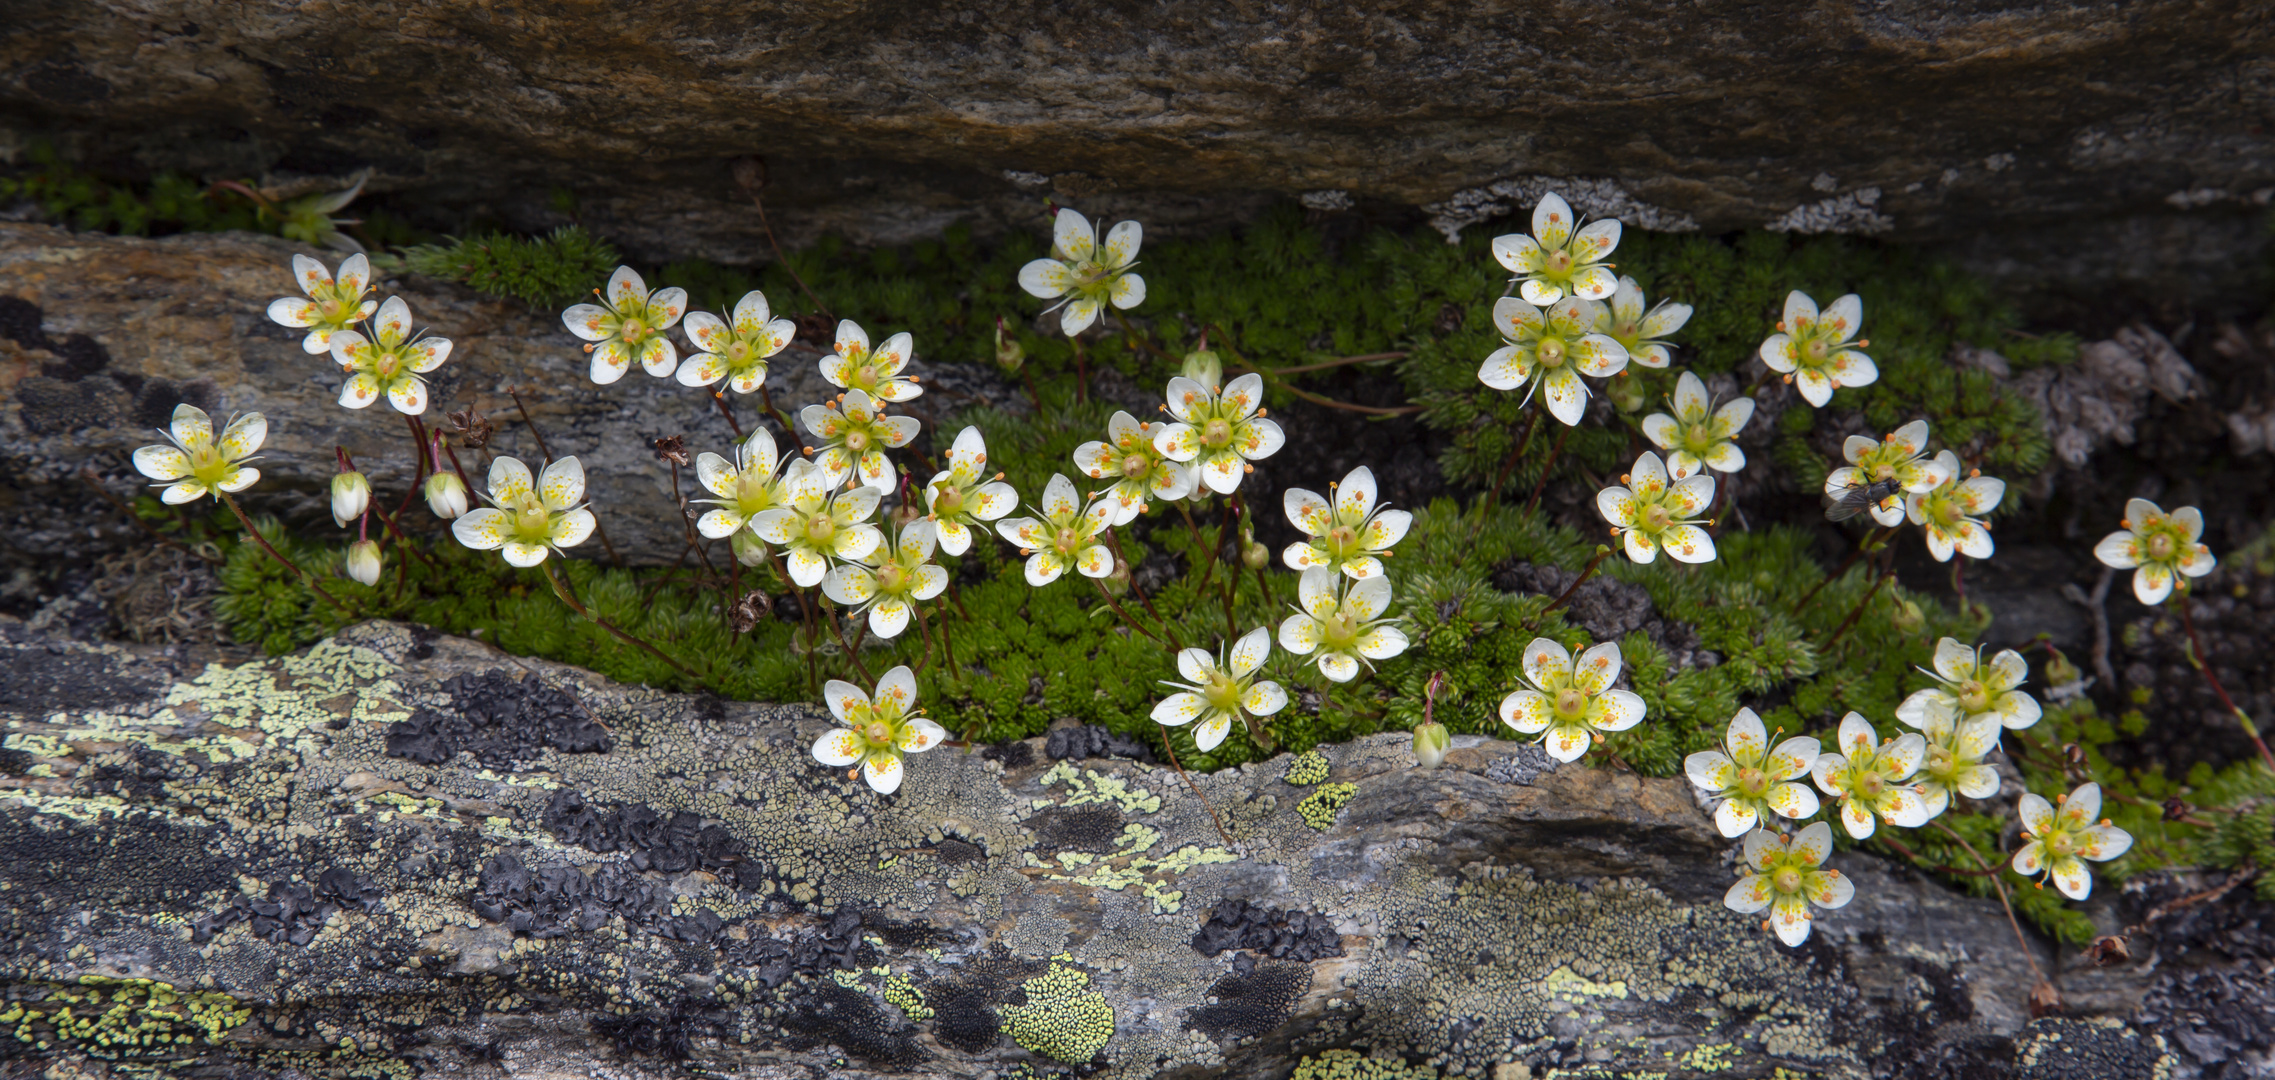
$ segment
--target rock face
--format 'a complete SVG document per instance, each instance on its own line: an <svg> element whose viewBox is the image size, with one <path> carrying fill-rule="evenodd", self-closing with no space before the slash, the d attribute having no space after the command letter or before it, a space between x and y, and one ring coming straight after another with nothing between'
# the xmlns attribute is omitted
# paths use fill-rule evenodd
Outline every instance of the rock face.
<svg viewBox="0 0 2275 1080"><path fill-rule="evenodd" d="M329 529L326 502L336 446L347 449L391 508L410 486L412 454L406 419L384 403L353 411L337 405L341 379L337 363L302 351L299 334L265 318L267 301L291 292L291 245L237 233L147 241L0 224L0 465L1 515L12 560L70 557L139 532L132 522L86 489L80 474L92 467L108 490L129 498L146 483L127 461L133 448L154 442L176 403L187 401L217 415L260 410L271 419L260 483L244 497L249 510L276 513L314 530ZM671 562L685 543L668 467L649 446L660 435L686 435L688 452L730 452L734 437L706 392L637 372L611 387L591 384L580 342L547 315L425 278L377 286L406 300L419 324L454 342L451 359L430 376L429 424L442 425L445 411L473 407L497 422L489 451L536 463L542 457L508 390L517 388L554 455L578 455L588 474L588 494L617 553L634 563ZM924 377L928 392L904 410L932 427L940 413L981 402L1022 409L1023 395L973 365L929 365L920 358L909 369ZM801 343L777 356L768 388L786 411L835 393L818 375L817 351ZM760 415L755 395L733 401L743 426L768 426L786 452L799 445ZM442 530L415 498L409 519L421 531ZM468 475L480 484L485 454L459 450ZM708 498L683 467L682 494ZM606 546L590 540L577 554L604 558Z"/></svg>
<svg viewBox="0 0 2275 1080"><path fill-rule="evenodd" d="M1044 193L1090 208L1141 208L1152 225L1239 217L1269 198L1305 195L1307 205L1420 207L1449 229L1527 204L1553 182L1584 208L1653 228L1833 230L1974 241L1985 261L2041 277L2168 284L2178 275L2225 276L2233 257L2259 242L2241 220L2275 188L2275 144L2262 121L2275 103L2275 10L2264 3L1865 5L1715 3L1619 9L1572 3L1486 9L1431 0L1320 7L1284 3L744 4L610 9L568 4L251 6L207 0L55 0L20 10L0 57L0 102L16 135L55 134L120 167L227 174L379 172L379 186L452 208L487 207L528 228L557 221L548 190L575 191L589 222L638 251L749 262L766 250L755 216L727 176L730 157L770 154L777 226L795 243L829 229L884 242L927 234L960 217L1025 227Z"/></svg>
<svg viewBox="0 0 2275 1080"><path fill-rule="evenodd" d="M658 694L391 624L369 624L286 659L198 669L184 654L53 641L1 623L0 896L10 1054L257 1075L448 1071L494 1061L516 1076L647 1076L695 1065L713 1075L978 1077L1073 1063L1113 1076L1284 1077L1300 1055L1347 1046L1473 1075L1898 1076L2244 1076L2265 1059L2267 978L2254 956L2266 913L2233 895L2133 941L2139 965L2103 969L2016 944L1993 902L1966 898L1853 853L1835 856L1859 894L1792 951L1721 906L1730 852L1681 783L1551 763L1534 747L1464 737L1439 770L1419 772L1395 735L1333 747L1300 772L1284 760L1194 779L1233 840L1172 771L1127 760L1049 760L1044 740L914 757L902 790L883 798L809 757L826 713ZM2054 972L2072 1014L2033 1023L2025 1010L2033 960ZM2107 888L2095 902L2106 923L2132 917Z"/></svg>

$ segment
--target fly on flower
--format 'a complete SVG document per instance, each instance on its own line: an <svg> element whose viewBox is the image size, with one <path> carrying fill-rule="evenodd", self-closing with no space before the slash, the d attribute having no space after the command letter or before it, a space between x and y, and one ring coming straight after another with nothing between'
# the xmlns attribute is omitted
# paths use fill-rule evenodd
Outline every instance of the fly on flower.
<svg viewBox="0 0 2275 1080"><path fill-rule="evenodd" d="M1928 458L1925 449L1930 431L1926 420L1916 420L1877 440L1853 435L1844 440L1843 452L1848 464L1830 471L1823 486L1827 519L1838 522L1868 511L1880 525L1893 528L1905 521L1904 503L1896 496L1928 493L1954 478L1957 462L1956 456Z"/></svg>
<svg viewBox="0 0 2275 1080"><path fill-rule="evenodd" d="M1921 526L1931 555L1939 561L1949 562L1955 552L1979 559L1991 558L1995 548L1986 517L2003 499L2004 481L1977 475L1959 481L1960 464L1955 454L1946 450L1937 455L1932 467L1946 479L1941 485L1923 494L1912 494L1907 498L1906 513L1911 522Z"/></svg>

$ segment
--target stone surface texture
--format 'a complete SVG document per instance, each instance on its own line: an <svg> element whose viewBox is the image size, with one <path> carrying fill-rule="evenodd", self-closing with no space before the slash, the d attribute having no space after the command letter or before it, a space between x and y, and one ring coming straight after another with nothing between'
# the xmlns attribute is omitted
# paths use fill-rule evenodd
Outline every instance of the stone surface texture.
<svg viewBox="0 0 2275 1080"><path fill-rule="evenodd" d="M1290 758L1194 778L1234 838L1229 845L1174 771L1123 759L1049 760L1041 738L970 754L948 746L914 759L901 792L884 798L809 757L826 713L646 691L394 624L365 624L296 655L235 665L203 664L188 650L81 644L0 622L1 975L13 1006L1 1055L96 1068L111 1060L187 1075L409 1075L499 1065L511 1076L967 1077L1042 1074L1066 1058L1088 1075L1282 1077L1301 1054L1349 1045L1473 1075L2173 1077L2262 1075L2265 1034L2236 1003L2268 998L2264 971L2228 958L2264 934L2264 913L2236 896L2134 941L2135 964L2106 968L2014 940L1995 906L1852 853L1835 857L1860 894L1791 950L1719 903L1732 875L1729 851L1683 783L1551 762L1535 747L1463 736L1441 769L1421 772L1397 735L1326 747L1327 783L1307 790L1286 780ZM2034 962L2055 973L2069 1013L2033 1022L2026 1008ZM191 1002L60 1013L59 1002L135 995ZM2090 910L2115 927L2136 903L2106 887ZM1317 829L1301 805L1330 791L1343 798ZM435 731L454 732L450 756L431 755Z"/></svg>
<svg viewBox="0 0 2275 1080"><path fill-rule="evenodd" d="M925 4L818 2L615 7L553 2L297 4L172 0L19 2L0 53L0 113L17 139L52 135L121 168L283 178L378 170L374 187L539 228L559 220L550 192L573 192L587 221L638 253L752 262L767 249L755 215L727 175L730 157L767 154L777 227L793 245L830 230L881 243L928 234L959 218L1027 228L1043 195L1101 211L1133 210L1157 228L1238 218L1275 197L1329 210L1353 204L1420 209L1448 230L1527 205L1547 186L1643 227L1868 232L1961 242L1985 265L2040 279L2164 285L2216 278L2263 240L2247 225L2275 191L2275 9L2265 2L1918 3L1457 4L1434 0L1322 6L1275 2Z"/></svg>

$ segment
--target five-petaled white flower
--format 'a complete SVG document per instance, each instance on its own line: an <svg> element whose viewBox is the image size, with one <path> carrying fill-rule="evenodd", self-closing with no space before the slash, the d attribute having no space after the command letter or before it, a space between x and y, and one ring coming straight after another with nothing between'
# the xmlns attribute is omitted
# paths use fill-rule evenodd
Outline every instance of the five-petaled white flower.
<svg viewBox="0 0 2275 1080"><path fill-rule="evenodd" d="M1533 235L1511 234L1494 238L1491 246L1496 259L1522 281L1521 294L1530 304L1551 305L1570 295L1595 301L1613 295L1619 283L1612 269L1601 261L1615 249L1622 231L1618 219L1603 218L1575 231L1576 218L1564 199L1553 193L1545 195L1533 211Z"/></svg>
<svg viewBox="0 0 2275 1080"><path fill-rule="evenodd" d="M941 548L949 554L961 556L971 547L975 527L984 535L985 523L995 521L1017 507L1017 491L1003 480L1000 471L991 479L986 472L987 453L982 433L975 427L968 426L959 433L947 456L949 468L935 475L926 486L924 495L930 519L935 523Z"/></svg>
<svg viewBox="0 0 2275 1080"><path fill-rule="evenodd" d="M1392 589L1389 578L1379 575L1351 582L1331 568L1321 566L1305 569L1299 580L1299 611L1282 622L1277 636L1281 647L1294 655L1316 655L1320 671L1333 682L1348 682L1357 676L1362 663L1392 658L1404 652L1410 643L1402 631L1381 617L1391 603Z"/></svg>
<svg viewBox="0 0 2275 1080"><path fill-rule="evenodd" d="M2004 482L1972 472L1967 480L1957 480L1961 466L1955 454L1948 450L1939 453L1931 467L1950 479L1928 492L1908 495L1905 512L1911 522L1922 526L1929 552L1939 561L1949 561L1955 551L1980 560L1991 557L1995 547L1986 521L1982 520L2003 500Z"/></svg>
<svg viewBox="0 0 2275 1080"><path fill-rule="evenodd" d="M1708 750L1690 754L1685 763L1686 774L1697 787L1723 799L1714 816L1718 828L1725 837L1736 837L1753 829L1773 813L1792 819L1808 818L1819 810L1818 796L1807 785L1791 781L1808 773L1822 750L1817 738L1802 736L1787 739L1772 748L1762 720L1749 708L1741 708L1730 722L1722 751Z"/></svg>
<svg viewBox="0 0 2275 1080"><path fill-rule="evenodd" d="M1144 278L1132 272L1142 240L1142 227L1136 221L1125 221L1111 228L1102 247L1098 242L1094 226L1077 211L1061 208L1054 217L1054 247L1052 256L1029 261L1018 274L1019 284L1035 297L1049 299L1062 297L1061 329L1070 337L1081 333L1095 322L1104 303L1123 310L1135 307L1147 297Z"/></svg>
<svg viewBox="0 0 2275 1080"><path fill-rule="evenodd" d="M1849 465L1830 471L1823 485L1824 495L1836 498L1854 487L1890 482L1899 486L1899 494L1925 494L1956 478L1957 457L1948 453L1929 459L1924 451L1930 430L1926 421L1917 419L1876 441L1862 436L1848 436L1842 448ZM1870 508L1871 517L1882 526L1895 527L1905 520L1904 502L1884 500Z"/></svg>
<svg viewBox="0 0 2275 1080"><path fill-rule="evenodd" d="M795 336L796 326L792 319L770 318L770 308L762 291L753 290L745 294L733 308L731 324L708 312L696 311L686 314L683 328L699 353L677 369L677 380L685 386L709 386L723 379L739 394L750 394L763 386L768 370L768 359L785 349Z"/></svg>
<svg viewBox="0 0 2275 1080"><path fill-rule="evenodd" d="M2096 558L2114 569L2135 569L2132 581L2137 598L2145 605L2158 605L2172 593L2178 575L2201 577L2215 569L2217 559L2199 539L2203 529L2203 517L2196 507L2183 507L2168 515L2154 502L2136 498L2128 500L2121 530L2104 537L2094 548Z"/></svg>
<svg viewBox="0 0 2275 1080"><path fill-rule="evenodd" d="M338 398L340 405L356 410L367 406L383 394L399 412L413 416L424 412L428 402L422 374L439 368L449 357L453 343L445 338L413 335L411 313L401 297L391 297L379 308L376 318L370 323L371 337L350 328L338 332L331 337L331 354L348 375Z"/></svg>
<svg viewBox="0 0 2275 1080"><path fill-rule="evenodd" d="M1612 687L1621 670L1621 653L1617 642L1598 643L1581 654L1576 665L1566 647L1546 637L1536 637L1526 648L1523 663L1525 679L1532 685L1505 696L1498 711L1503 723L1524 734L1542 734L1547 751L1556 761L1567 762L1580 758L1603 732L1619 732L1642 721L1647 707L1637 694Z"/></svg>
<svg viewBox="0 0 2275 1080"><path fill-rule="evenodd" d="M1206 489L1219 494L1231 494L1250 467L1247 462L1269 458L1285 444L1285 435L1277 423L1267 418L1263 406L1263 380L1253 373L1236 378L1218 393L1183 375L1172 378L1167 387L1167 410L1176 419L1155 432L1155 447L1174 462L1193 462ZM1195 496L1206 494L1195 487Z"/></svg>
<svg viewBox="0 0 2275 1080"><path fill-rule="evenodd" d="M1776 836L1765 830L1748 834L1743 844L1744 875L1725 895L1725 906L1744 915L1770 910L1764 929L1772 929L1787 946L1798 946L1808 938L1813 923L1812 906L1833 910L1846 905L1854 896L1854 885L1837 871L1819 869L1834 846L1829 825L1817 821L1788 836Z"/></svg>
<svg viewBox="0 0 2275 1080"><path fill-rule="evenodd" d="M531 567L544 563L549 553L580 544L594 532L597 519L582 503L587 479L578 458L571 456L553 461L544 468L540 482L535 482L525 464L514 457L496 457L489 472L486 499L492 506L475 509L457 518L452 525L453 536L463 545L474 550L500 550L510 566Z"/></svg>
<svg viewBox="0 0 2275 1080"><path fill-rule="evenodd" d="M1958 724L1987 717L2006 729L2026 729L2038 722L2043 711L2033 696L2017 688L2028 678L2028 664L2020 653L2011 649L1999 651L1985 663L1981 647L1972 647L1946 636L1939 641L1933 656L1933 670L1920 669L1937 680L1938 685L1914 692L1899 705L1896 719L1912 727L1931 731L1938 720Z"/></svg>
<svg viewBox="0 0 2275 1080"><path fill-rule="evenodd" d="M1526 403L1536 390L1544 393L1549 412L1566 425L1577 425L1584 414L1589 390L1579 376L1608 377L1624 369L1630 357L1617 341L1593 330L1595 315L1589 301L1574 296L1555 303L1545 314L1532 303L1512 296L1497 300L1492 318L1507 343L1487 357L1479 371L1479 380L1489 387L1505 391L1527 386Z"/></svg>
<svg viewBox="0 0 2275 1080"><path fill-rule="evenodd" d="M1101 579L1113 573L1116 559L1098 539L1118 512L1112 500L1093 500L1085 510L1073 483L1062 474L1053 473L1037 509L1044 519L1021 517L998 522L996 528L1002 537L1020 548L1027 557L1024 574L1029 585L1039 587L1057 580L1070 565L1088 578Z"/></svg>
<svg viewBox="0 0 2275 1080"><path fill-rule="evenodd" d="M1665 300L1645 312L1645 295L1633 278L1621 276L1617 289L1608 301L1598 302L1595 330L1612 338L1626 350L1632 362L1644 367L1662 370L1671 364L1670 342L1661 339L1683 328L1693 311L1691 305Z"/></svg>
<svg viewBox="0 0 2275 1080"><path fill-rule="evenodd" d="M811 587L821 582L833 560L854 561L868 557L882 542L882 531L867 522L878 506L880 494L867 486L835 492L842 478L811 461L798 460L786 468L779 493L784 504L763 511L751 520L750 527L759 538L785 551L789 577L799 587Z"/></svg>
<svg viewBox="0 0 2275 1080"><path fill-rule="evenodd" d="M1867 355L1848 344L1861 327L1862 299L1854 294L1843 295L1821 314L1812 298L1795 289L1786 298L1783 320L1759 348L1760 359L1772 370L1786 375L1795 381L1802 397L1815 408L1827 405L1835 388L1869 385L1878 379L1877 367Z"/></svg>
<svg viewBox="0 0 2275 1080"><path fill-rule="evenodd" d="M1666 463L1675 479L1681 480L1708 468L1729 474L1742 470L1747 462L1744 453L1731 440L1750 420L1756 404L1751 397L1740 396L1714 409L1702 380L1687 370L1679 376L1673 400L1674 414L1652 413L1641 424L1644 435L1660 448L1669 452Z"/></svg>
<svg viewBox="0 0 2275 1080"><path fill-rule="evenodd" d="M913 356L913 337L907 332L894 333L881 345L872 350L867 332L847 318L839 322L834 341L834 354L821 360L821 372L832 385L848 390L860 390L879 402L898 402L920 397L923 392L914 377L900 374Z"/></svg>
<svg viewBox="0 0 2275 1080"><path fill-rule="evenodd" d="M783 503L783 495L777 475L778 451L771 433L761 427L736 449L734 462L712 452L698 454L695 471L701 484L717 498L697 501L715 506L699 518L695 526L703 536L713 539L728 537L748 528L756 516Z"/></svg>
<svg viewBox="0 0 2275 1080"><path fill-rule="evenodd" d="M610 279L599 304L579 303L564 310L563 323L574 334L590 343L585 348L591 355L589 375L594 384L610 384L622 378L635 358L652 377L671 377L678 364L678 352L665 331L680 321L688 303L686 290L673 286L650 293L640 275L627 266L619 266Z"/></svg>
<svg viewBox="0 0 2275 1080"><path fill-rule="evenodd" d="M878 682L874 699L852 683L831 679L824 687L825 702L842 726L826 732L813 746L813 756L824 765L847 766L860 763L859 772L874 791L887 795L897 791L904 777L903 754L925 752L945 741L946 733L937 723L916 714L917 683L911 669L904 664L889 670Z"/></svg>
<svg viewBox="0 0 2275 1080"><path fill-rule="evenodd" d="M1282 554L1287 567L1304 572L1318 566L1335 570L1357 581L1381 576L1385 570L1380 561L1410 530L1413 515L1406 511L1377 507L1377 484L1369 468L1360 465L1331 487L1333 503L1306 489L1288 488L1283 494L1283 508L1290 521L1311 539L1291 544Z"/></svg>
<svg viewBox="0 0 2275 1080"><path fill-rule="evenodd" d="M2066 897L2082 901L2089 897L2093 878L2082 860L2107 861L2123 856L2133 843L2131 834L2103 819L2096 823L2101 807L2101 793L2098 784L2088 782L2060 799L2060 809L2035 793L2023 793L2018 802L2018 815L2028 841L2018 849L2011 863L2014 870L2025 877L2046 874Z"/></svg>
<svg viewBox="0 0 2275 1080"><path fill-rule="evenodd" d="M1114 481L1108 488L1092 497L1112 500L1117 507L1113 525L1126 525L1146 509L1149 498L1172 502L1190 494L1196 480L1192 467L1169 458L1155 445L1154 438L1165 425L1141 422L1126 411L1118 411L1109 419L1108 434L1111 441L1091 441L1081 444L1072 454L1076 466L1093 479Z"/></svg>
<svg viewBox="0 0 2275 1080"><path fill-rule="evenodd" d="M329 352L331 336L370 316L378 308L378 301L365 298L371 276L366 256L358 252L342 261L336 278L317 259L297 254L292 259L295 279L307 297L282 297L271 302L266 311L270 320L291 328L310 328L302 343L304 352L313 355Z"/></svg>
<svg viewBox="0 0 2275 1080"><path fill-rule="evenodd" d="M1651 563L1661 549L1680 562L1697 563L1711 561L1717 556L1713 539L1699 525L1699 517L1712 501L1716 478L1704 471L1673 481L1658 455L1647 450L1639 456L1631 472L1621 478L1622 483L1600 490L1597 500L1599 511L1622 537L1626 553L1636 563Z"/></svg>
<svg viewBox="0 0 2275 1080"><path fill-rule="evenodd" d="M922 424L913 417L884 415L882 404L857 388L840 395L835 408L822 404L807 405L800 413L800 420L810 433L823 441L821 447L807 447L825 471L839 475L853 474L866 487L885 495L895 489L895 472L883 450L907 445L919 432Z"/></svg>
<svg viewBox="0 0 2275 1080"><path fill-rule="evenodd" d="M823 593L835 602L868 611L870 631L885 639L895 637L907 627L914 611L914 602L932 599L948 588L948 571L931 561L936 540L933 522L920 519L903 526L896 541L880 544L870 557L874 564L842 563L829 571L822 584Z"/></svg>
<svg viewBox="0 0 2275 1080"><path fill-rule="evenodd" d="M174 445L151 445L138 448L131 457L138 471L164 485L160 500L168 504L186 504L212 491L235 494L259 480L260 471L245 464L265 440L268 426L264 415L255 411L233 419L217 441L207 412L185 403L178 405L171 418L170 428L159 432Z"/></svg>
<svg viewBox="0 0 2275 1080"><path fill-rule="evenodd" d="M1276 682L1254 678L1270 655L1270 632L1258 626L1233 643L1226 658L1212 658L1205 650L1190 647L1179 652L1176 663L1184 683L1162 680L1162 684L1181 690L1158 703L1151 713L1152 720L1167 726L1182 726L1199 718L1201 723L1194 733L1196 746L1205 753L1221 745L1235 718L1253 726L1257 719L1280 711L1287 704L1287 692Z"/></svg>
<svg viewBox="0 0 2275 1080"><path fill-rule="evenodd" d="M1858 840L1872 836L1878 821L1912 829L1925 824L1930 818L1926 802L1910 782L1927 752L1924 736L1908 732L1882 746L1872 725L1859 713L1849 711L1840 726L1836 752L1827 752L1816 759L1811 771L1818 788L1840 800L1840 817L1849 834Z"/></svg>
<svg viewBox="0 0 2275 1080"><path fill-rule="evenodd" d="M2002 786L1996 768L1983 763L1982 758L1998 745L2001 727L1994 718L1987 716L1958 721L1943 713L1930 714L1921 725L1927 744L1926 757L1913 782L1925 802L1930 820L1946 812L1955 794L1979 800L1994 797Z"/></svg>

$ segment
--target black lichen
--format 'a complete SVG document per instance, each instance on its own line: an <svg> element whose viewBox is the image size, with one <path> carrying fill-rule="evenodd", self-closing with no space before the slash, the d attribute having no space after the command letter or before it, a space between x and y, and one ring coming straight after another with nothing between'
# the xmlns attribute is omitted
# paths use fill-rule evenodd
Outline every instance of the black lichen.
<svg viewBox="0 0 2275 1080"><path fill-rule="evenodd" d="M1037 834L1037 849L1043 851L1067 850L1105 854L1114 850L1121 839L1125 825L1124 817L1110 805L1086 804L1078 806L1053 806L1036 813L1027 823Z"/></svg>
<svg viewBox="0 0 2275 1080"><path fill-rule="evenodd" d="M613 747L613 735L593 717L573 694L546 685L532 672L518 681L495 669L480 674L460 674L439 685L453 699L450 712L421 706L407 719L390 724L385 738L386 754L436 766L467 750L487 767L510 770L539 757L547 747L567 753L606 752Z"/></svg>
<svg viewBox="0 0 2275 1080"><path fill-rule="evenodd" d="M515 933L540 938L557 938L573 932L591 932L618 915L632 923L653 928L665 925L674 898L668 888L618 863L604 865L589 876L576 866L563 864L531 869L512 851L498 853L483 865L471 903L476 914L488 921L508 925Z"/></svg>
<svg viewBox="0 0 2275 1080"><path fill-rule="evenodd" d="M905 1068L923 1061L927 1055L918 1047L909 1028L896 1029L894 1022L870 995L826 980L813 983L807 991L794 999L792 1012L783 1024L795 1048L803 1049L828 1042L872 1064Z"/></svg>
<svg viewBox="0 0 2275 1080"><path fill-rule="evenodd" d="M680 1002L663 1011L624 1015L600 1015L590 1021L591 1030L610 1041L620 1055L649 1055L677 1061L689 1060L693 1055L695 1038L718 1034L723 1026L715 1011L691 1002Z"/></svg>
<svg viewBox="0 0 2275 1080"><path fill-rule="evenodd" d="M1257 906L1247 901L1228 898L1220 901L1192 939L1193 948L1210 957L1231 949L1252 950L1275 959L1309 962L1318 958L1344 956L1339 933L1326 916Z"/></svg>
<svg viewBox="0 0 2275 1080"><path fill-rule="evenodd" d="M192 920L192 941L202 944L224 929L241 922L249 923L252 934L272 943L306 946L321 932L331 916L340 910L340 904L319 897L309 886L277 882L271 884L264 898L257 899L242 895L235 897L229 906Z"/></svg>
<svg viewBox="0 0 2275 1080"><path fill-rule="evenodd" d="M559 839L599 853L628 852L634 869L676 873L696 869L722 873L746 888L756 883L743 881L746 863L747 846L718 824L704 825L699 816L679 811L667 817L649 806L634 804L606 809L594 808L577 790L563 788L549 802L541 818L545 829Z"/></svg>
<svg viewBox="0 0 2275 1080"><path fill-rule="evenodd" d="M1049 731L1044 753L1053 760L1083 759L1111 757L1126 758L1149 763L1156 762L1153 753L1146 744L1102 726L1083 724L1057 728Z"/></svg>
<svg viewBox="0 0 2275 1080"><path fill-rule="evenodd" d="M1208 992L1217 1002L1191 1009L1185 1027L1200 1031L1221 1044L1231 1039L1259 1037L1284 1024L1313 981L1310 967L1301 964L1273 963L1258 965L1245 953L1235 960L1235 970L1217 979Z"/></svg>

